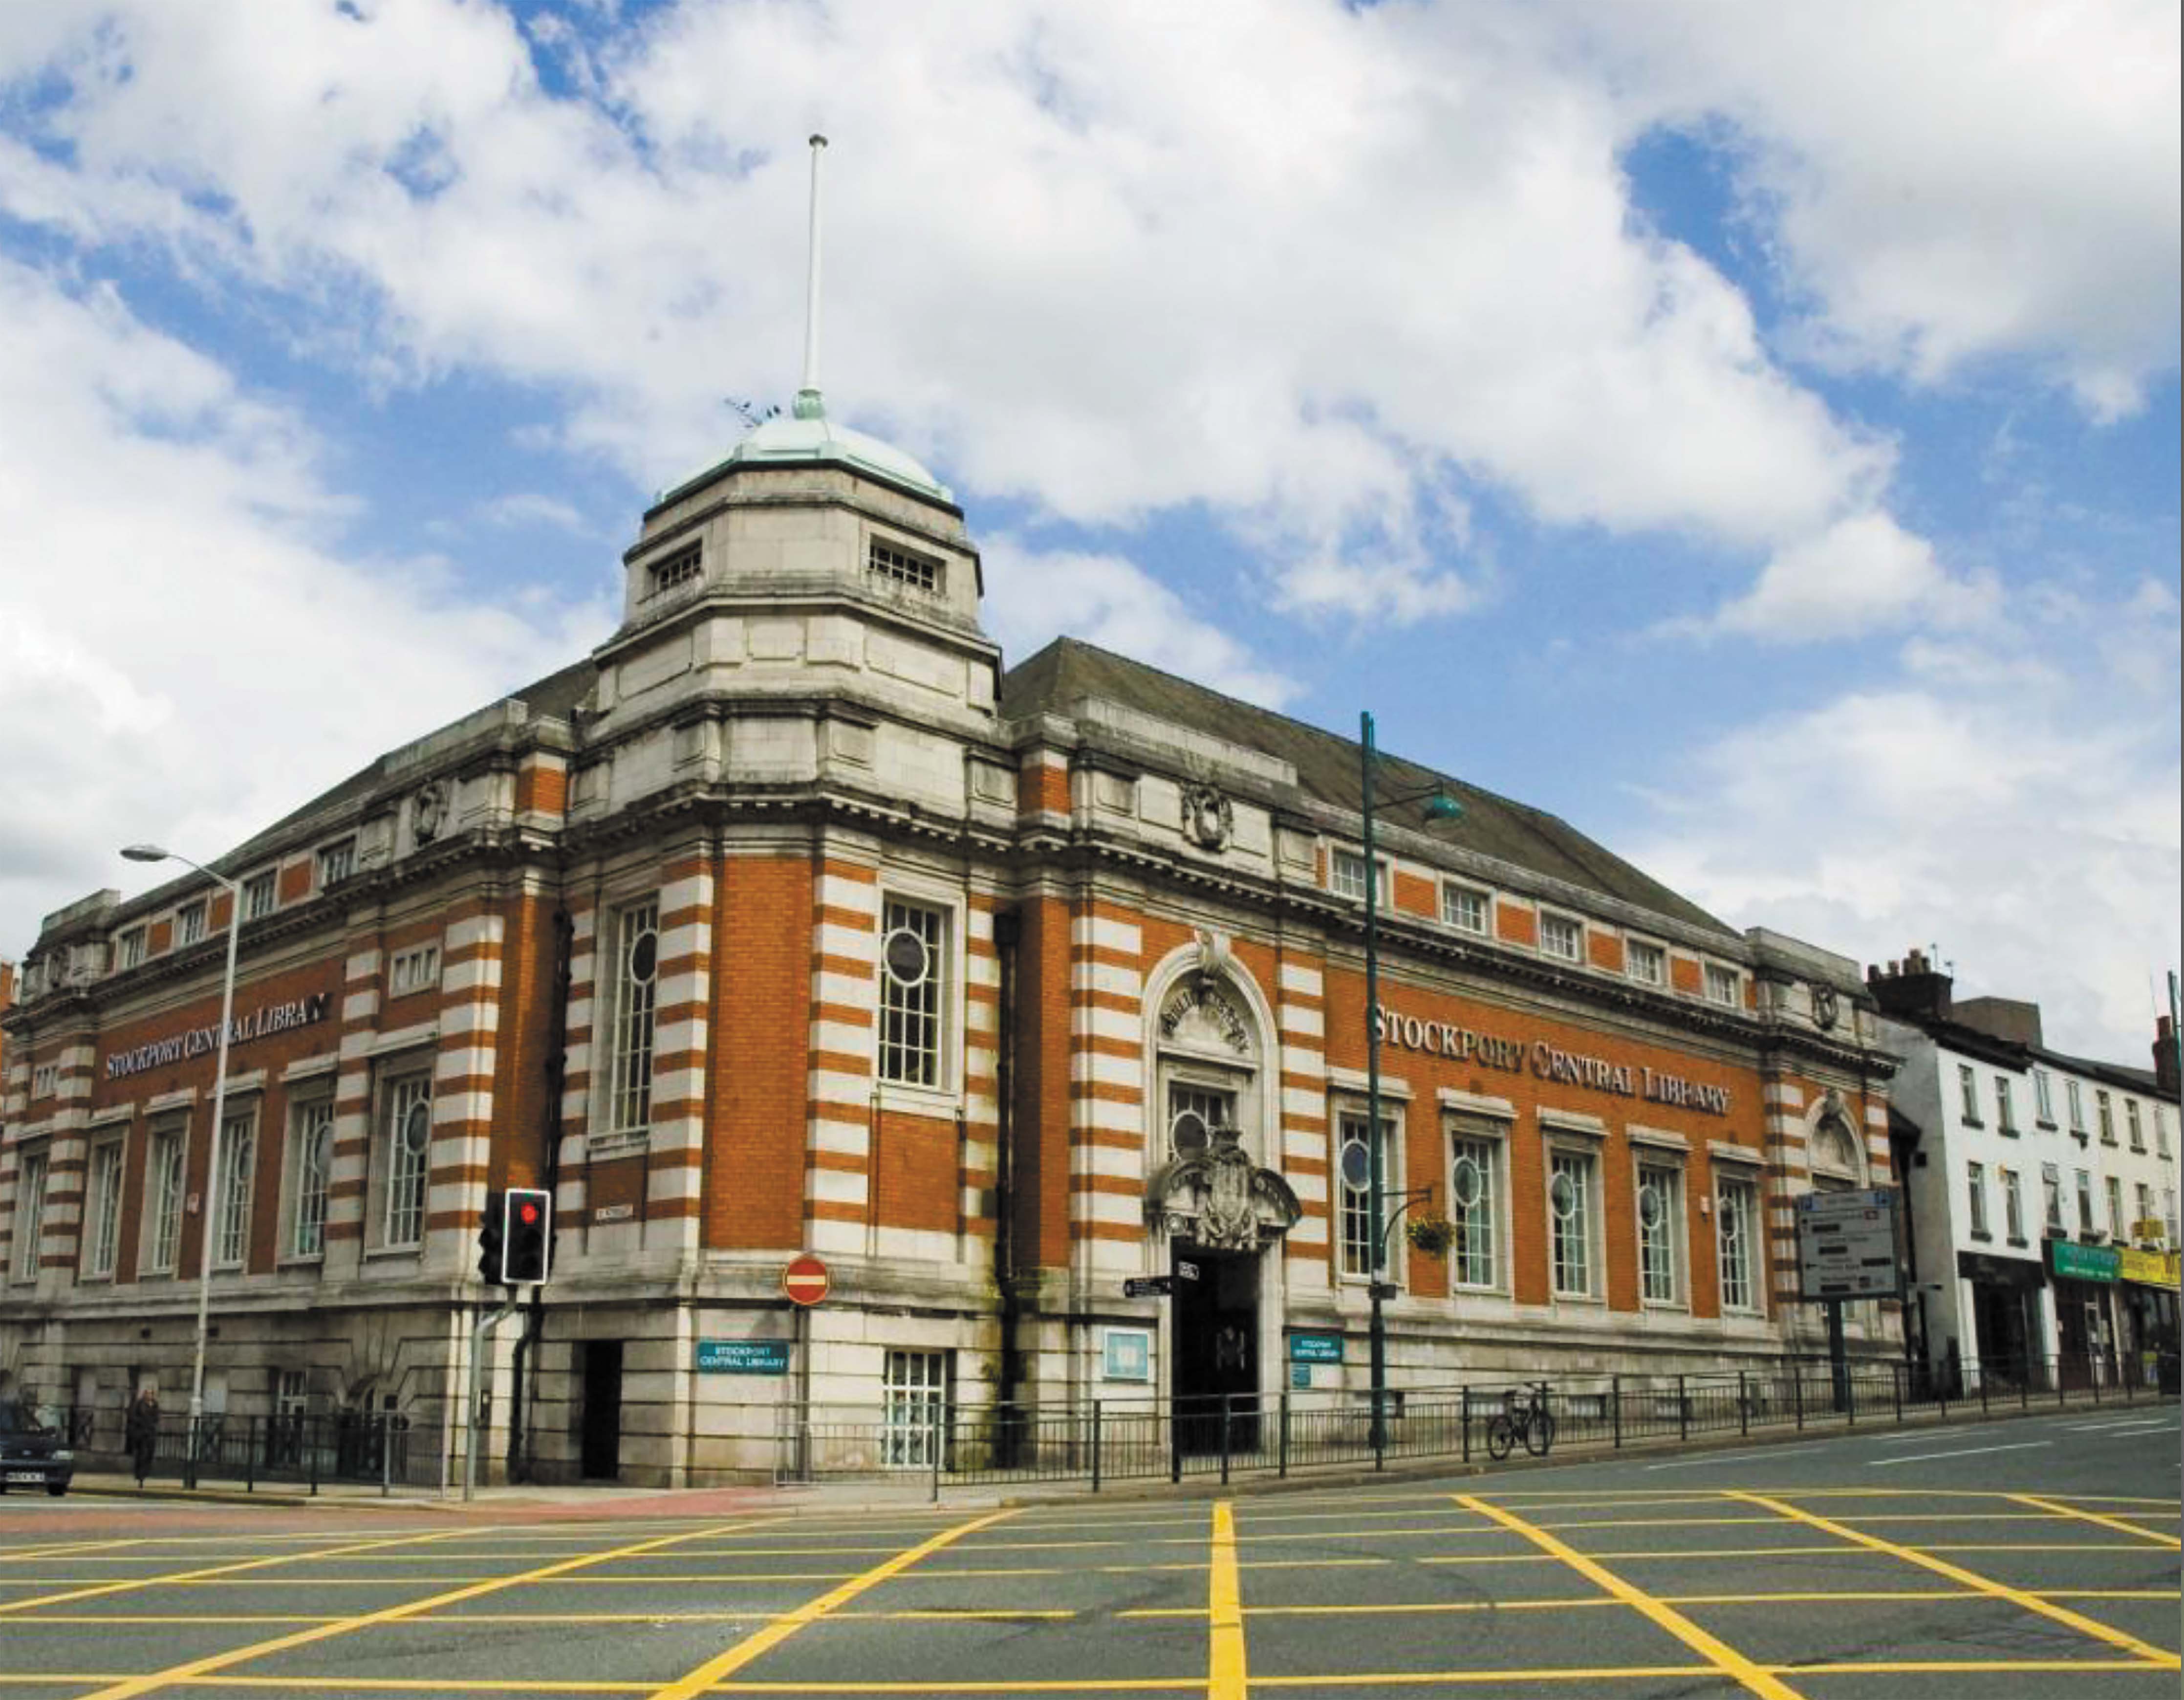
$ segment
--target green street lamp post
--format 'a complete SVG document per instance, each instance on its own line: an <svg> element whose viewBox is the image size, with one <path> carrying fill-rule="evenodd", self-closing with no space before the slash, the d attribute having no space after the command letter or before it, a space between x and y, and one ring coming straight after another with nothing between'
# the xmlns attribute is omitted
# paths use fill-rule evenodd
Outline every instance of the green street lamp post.
<svg viewBox="0 0 2184 1700"><path fill-rule="evenodd" d="M1376 1452L1385 1444L1386 1343L1384 1304L1389 1289L1384 1279L1386 1238L1384 1161L1380 1108L1380 1037L1378 950L1379 877L1376 854L1376 772L1378 759L1372 714L1361 712L1362 833L1364 861L1366 1027L1368 1066L1367 1145L1368 1161L1368 1208L1372 1244L1369 1257L1369 1354L1371 1440ZM1390 805L1425 800L1428 820L1459 820L1462 806L1437 783L1386 799ZM1428 1187L1406 1197L1405 1206L1431 1190Z"/></svg>

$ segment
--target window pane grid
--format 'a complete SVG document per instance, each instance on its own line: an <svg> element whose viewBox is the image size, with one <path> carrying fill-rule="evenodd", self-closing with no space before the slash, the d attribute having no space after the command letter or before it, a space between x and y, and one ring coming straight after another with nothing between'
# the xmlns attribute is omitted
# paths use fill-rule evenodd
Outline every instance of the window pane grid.
<svg viewBox="0 0 2184 1700"><path fill-rule="evenodd" d="M882 937L880 1073L883 1079L896 1084L932 1087L942 1085L942 1038L946 973L944 916L935 908L891 900L884 905Z"/></svg>
<svg viewBox="0 0 2184 1700"><path fill-rule="evenodd" d="M292 1232L292 1255L311 1257L323 1254L333 1113L331 1100L304 1106L298 1112L295 1166L297 1190Z"/></svg>
<svg viewBox="0 0 2184 1700"><path fill-rule="evenodd" d="M883 1386L883 1457L888 1466L898 1468L930 1467L933 1463L947 1397L946 1353L935 1352L889 1351Z"/></svg>
<svg viewBox="0 0 2184 1700"><path fill-rule="evenodd" d="M390 1246L414 1246L422 1242L431 1141L430 1115L431 1080L428 1076L412 1076L394 1082L389 1094L390 1112L387 1130L389 1152L385 1243Z"/></svg>
<svg viewBox="0 0 2184 1700"><path fill-rule="evenodd" d="M87 1274L96 1276L112 1275L115 1268L122 1172L120 1144L110 1143L100 1146L92 1157L91 1230L88 1241Z"/></svg>
<svg viewBox="0 0 2184 1700"><path fill-rule="evenodd" d="M1589 1158L1574 1154L1557 1154L1552 1158L1550 1186L1550 1211L1553 1284L1557 1293L1582 1296L1590 1295L1590 1239L1591 1164Z"/></svg>
<svg viewBox="0 0 2184 1700"><path fill-rule="evenodd" d="M16 1279L29 1280L36 1274L41 1246L48 1163L47 1153L42 1151L24 1156L20 1161L16 1192L14 1272Z"/></svg>
<svg viewBox="0 0 2184 1700"><path fill-rule="evenodd" d="M654 900L624 911L618 918L616 938L616 1014L614 1029L610 1116L612 1129L618 1131L649 1127L656 1002L657 901Z"/></svg>
<svg viewBox="0 0 2184 1700"><path fill-rule="evenodd" d="M254 1118L247 1114L228 1118L223 1124L218 1221L214 1239L216 1264L239 1264L244 1257L249 1210L249 1189L254 1141Z"/></svg>
<svg viewBox="0 0 2184 1700"><path fill-rule="evenodd" d="M1722 1302L1724 1308L1747 1311L1755 1309L1752 1274L1752 1228L1755 1212L1753 1188L1747 1182L1724 1182L1719 1194L1719 1246Z"/></svg>
<svg viewBox="0 0 2184 1700"><path fill-rule="evenodd" d="M184 1156L183 1140L179 1131L167 1131L154 1136L149 1172L153 1178L154 1207L150 1266L156 1270L171 1270L176 1267L178 1253Z"/></svg>
<svg viewBox="0 0 2184 1700"><path fill-rule="evenodd" d="M1644 1299L1653 1303L1672 1303L1677 1300L1674 1235L1679 1177L1674 1169L1663 1167L1641 1167L1640 1218L1642 1288ZM1649 1207L1646 1196L1650 1191L1652 1201Z"/></svg>
<svg viewBox="0 0 2184 1700"><path fill-rule="evenodd" d="M1376 1240L1370 1186L1351 1186L1347 1178L1346 1153L1354 1147L1364 1155L1364 1162L1369 1164L1371 1153L1367 1137L1367 1122L1363 1117L1344 1116L1340 1123L1340 1147L1337 1154L1337 1173L1341 1184L1341 1273L1347 1277L1368 1279L1374 1274ZM1396 1183L1388 1166L1390 1123L1384 1119L1381 1127L1381 1181L1384 1198Z"/></svg>
<svg viewBox="0 0 2184 1700"><path fill-rule="evenodd" d="M1484 1140L1460 1140L1454 1142L1454 1173L1471 1176L1475 1192L1468 1204L1463 1201L1461 1187L1451 1184L1450 1220L1456 1235L1451 1249L1452 1276L1459 1286L1489 1287L1496 1284L1495 1234L1495 1144Z"/></svg>

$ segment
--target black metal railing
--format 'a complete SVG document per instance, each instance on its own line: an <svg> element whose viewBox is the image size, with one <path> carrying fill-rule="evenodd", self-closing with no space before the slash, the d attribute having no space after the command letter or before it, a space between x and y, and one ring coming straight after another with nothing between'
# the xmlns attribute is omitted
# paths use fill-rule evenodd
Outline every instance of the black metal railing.
<svg viewBox="0 0 2184 1700"><path fill-rule="evenodd" d="M192 1422L185 1413L160 1413L148 1429L120 1407L67 1407L53 1417L77 1455L77 1469L128 1473L144 1481L169 1481L192 1486L202 1481L306 1485L315 1493L321 1483L376 1484L383 1489L438 1487L443 1480L437 1430L422 1431L399 1413L342 1413L329 1416L210 1414Z"/></svg>
<svg viewBox="0 0 2184 1700"><path fill-rule="evenodd" d="M1368 1399L1353 1391L1185 1399L1100 1399L1081 1404L968 1407L911 1401L882 1409L836 1409L804 1421L785 1407L777 1434L777 1480L924 1480L936 1497L944 1487L1077 1481L1093 1488L1133 1480L1197 1480L1424 1460L1485 1458L1490 1421L1527 1399L1543 1380L1554 1449L1605 1450L1702 1435L1891 1424L1961 1408L1993 1413L2048 1404L2131 1402L2176 1394L2179 1375L2175 1356L2092 1354L1953 1365L1947 1373L1899 1362L1783 1358L1724 1372L1552 1379L1532 1376L1482 1384L1386 1390L1377 1433Z"/></svg>

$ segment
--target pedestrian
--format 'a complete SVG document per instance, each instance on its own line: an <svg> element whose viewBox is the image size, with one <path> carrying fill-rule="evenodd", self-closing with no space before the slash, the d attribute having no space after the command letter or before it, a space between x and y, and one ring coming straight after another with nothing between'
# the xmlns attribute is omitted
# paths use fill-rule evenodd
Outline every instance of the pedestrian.
<svg viewBox="0 0 2184 1700"><path fill-rule="evenodd" d="M152 1469L159 1436L159 1407L155 1388L148 1385L142 1388L127 1413L125 1429L126 1443L133 1462L137 1485L142 1489Z"/></svg>

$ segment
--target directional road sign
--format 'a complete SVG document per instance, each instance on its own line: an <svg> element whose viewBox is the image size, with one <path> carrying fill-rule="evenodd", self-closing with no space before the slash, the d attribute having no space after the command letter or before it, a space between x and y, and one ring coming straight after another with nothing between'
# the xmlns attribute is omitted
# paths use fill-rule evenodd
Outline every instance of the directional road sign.
<svg viewBox="0 0 2184 1700"><path fill-rule="evenodd" d="M1126 1278L1124 1285L1125 1297L1138 1298L1169 1296L1173 1290L1173 1276Z"/></svg>
<svg viewBox="0 0 2184 1700"><path fill-rule="evenodd" d="M1874 1189L1849 1191L1807 1193L1796 1200L1801 1298L1808 1301L1873 1299L1903 1296L1894 1221L1895 1196L1891 1189Z"/></svg>

